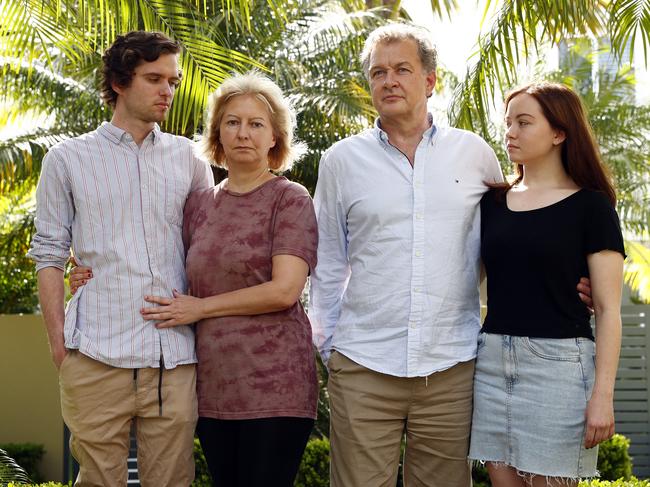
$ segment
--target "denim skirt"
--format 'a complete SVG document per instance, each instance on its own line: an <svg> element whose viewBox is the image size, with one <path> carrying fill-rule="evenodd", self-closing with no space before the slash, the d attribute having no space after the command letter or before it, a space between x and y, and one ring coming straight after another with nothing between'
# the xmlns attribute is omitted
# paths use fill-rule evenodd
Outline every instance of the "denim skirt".
<svg viewBox="0 0 650 487"><path fill-rule="evenodd" d="M469 458L473 460L489 461L514 467L522 475L530 474L573 479L596 476L597 448L585 449L584 444L586 406L592 391L595 373L595 343L588 338L555 339L520 337L505 335L480 333L474 383L474 406Z"/></svg>

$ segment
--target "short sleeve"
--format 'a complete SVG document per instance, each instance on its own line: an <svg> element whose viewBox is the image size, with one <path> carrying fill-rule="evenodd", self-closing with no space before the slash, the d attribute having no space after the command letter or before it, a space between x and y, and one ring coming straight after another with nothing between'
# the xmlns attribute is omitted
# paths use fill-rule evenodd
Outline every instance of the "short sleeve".
<svg viewBox="0 0 650 487"><path fill-rule="evenodd" d="M186 254L189 248L193 231L195 216L199 206L200 195L203 191L198 190L191 192L187 199L184 208L183 219L182 238Z"/></svg>
<svg viewBox="0 0 650 487"><path fill-rule="evenodd" d="M316 218L312 200L307 190L303 187L295 183L290 183L282 194L274 216L273 229L273 240L271 255L292 255L302 258L308 264L311 274L315 270L317 259L317 250L318 236Z"/></svg>
<svg viewBox="0 0 650 487"><path fill-rule="evenodd" d="M625 257L625 248L618 215L605 196L599 193L593 193L590 204L589 212L590 216L586 221L585 238L585 254L589 255L604 250L612 250L620 253Z"/></svg>

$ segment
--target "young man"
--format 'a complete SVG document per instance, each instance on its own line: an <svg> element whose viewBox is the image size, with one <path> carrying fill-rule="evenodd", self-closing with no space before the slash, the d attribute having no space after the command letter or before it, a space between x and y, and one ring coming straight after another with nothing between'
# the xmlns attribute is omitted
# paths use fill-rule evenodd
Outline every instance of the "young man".
<svg viewBox="0 0 650 487"><path fill-rule="evenodd" d="M431 96L436 80L436 52L423 31L399 23L376 29L367 40L361 59L370 84L373 103L379 114L375 127L335 144L322 156L314 201L319 225L318 265L312 278L310 311L315 343L330 371L328 387L331 411L331 487L387 487L396 485L402 435L406 433L404 476L406 486L465 487L472 484L467 460L472 404L473 374L479 328L479 203L488 182L502 181L502 174L493 150L479 137L467 131L435 126L427 109L427 98Z"/></svg>
<svg viewBox="0 0 650 487"><path fill-rule="evenodd" d="M185 290L184 253L181 232L183 206L190 191L214 184L209 165L196 157L190 140L161 132L157 124L165 119L181 77L178 60L181 46L160 33L138 31L119 36L103 57L102 98L115 110L110 123L105 122L96 130L52 147L45 158L37 192L36 231L30 252L38 270L39 294L54 363L59 371L63 418L71 432L70 449L81 466L76 486L105 485L126 485L129 430L133 418L137 427L139 476L143 486L188 486L194 478L193 439L196 418L194 333L189 326L160 330L140 316L146 294L172 295L172 289ZM63 269L72 247L78 263L92 268L94 278L78 291L64 311Z"/></svg>

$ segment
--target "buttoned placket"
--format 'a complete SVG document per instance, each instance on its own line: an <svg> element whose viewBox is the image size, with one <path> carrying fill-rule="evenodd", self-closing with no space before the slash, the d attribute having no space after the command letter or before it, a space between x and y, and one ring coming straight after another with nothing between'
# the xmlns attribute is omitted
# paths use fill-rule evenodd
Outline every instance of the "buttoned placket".
<svg viewBox="0 0 650 487"><path fill-rule="evenodd" d="M419 155L426 150L424 146L426 142L424 137L416 149L412 174L412 193L413 197L412 224L413 232L411 254L411 285L410 306L408 322L407 368L406 373L408 377L417 374L422 352L421 348L422 340L422 316L426 298L424 269L425 247L425 221L426 193L424 189L425 163L425 158Z"/></svg>
<svg viewBox="0 0 650 487"><path fill-rule="evenodd" d="M138 170L143 228L149 270L151 274L152 283L151 294L159 296L163 295L163 290L159 282L163 274L160 269L157 259L158 254L156 250L159 246L156 240L157 230L155 226L159 223L154 217L155 203L151 198L151 193L153 181L147 163L146 153L155 144L155 136L152 132L145 138L139 147L128 132L124 137L135 156ZM159 354L151 357L151 367L157 366L160 362L161 354L164 358L164 351L162 346L161 331L152 326L153 342L153 349Z"/></svg>

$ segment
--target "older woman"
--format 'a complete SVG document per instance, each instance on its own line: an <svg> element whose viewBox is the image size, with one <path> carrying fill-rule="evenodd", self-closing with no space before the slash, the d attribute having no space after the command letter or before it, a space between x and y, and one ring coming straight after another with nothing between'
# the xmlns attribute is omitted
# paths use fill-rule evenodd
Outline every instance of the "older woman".
<svg viewBox="0 0 650 487"><path fill-rule="evenodd" d="M276 84L259 74L246 74L227 79L210 98L203 146L210 161L228 170L228 178L215 187L190 194L185 207L183 228L189 296L173 291L173 298L146 295L145 300L156 305L140 310L145 318L157 321L160 328L196 323L196 341L198 361L197 387L199 410L198 434L215 484L226 486L292 486L316 413L318 391L310 325L299 299L309 273L316 265L317 229L311 198L304 187L274 174L289 169L303 147L292 142L295 120L291 108Z"/></svg>

